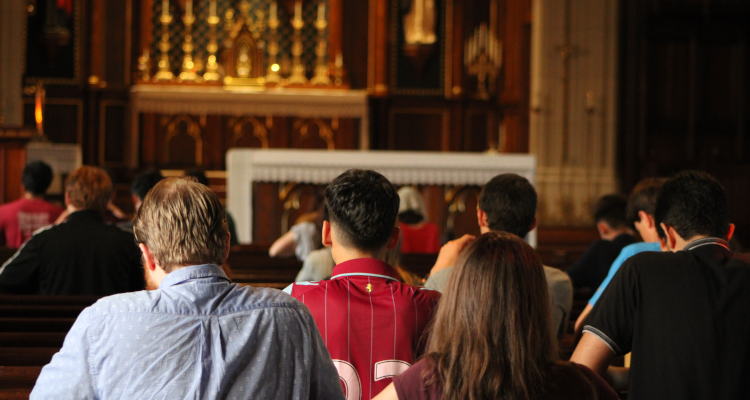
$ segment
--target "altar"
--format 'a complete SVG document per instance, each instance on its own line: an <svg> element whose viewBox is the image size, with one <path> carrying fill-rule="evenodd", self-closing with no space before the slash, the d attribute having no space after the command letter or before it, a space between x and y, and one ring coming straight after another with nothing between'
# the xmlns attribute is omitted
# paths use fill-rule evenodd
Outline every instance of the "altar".
<svg viewBox="0 0 750 400"><path fill-rule="evenodd" d="M266 212L254 197L254 186L262 182L287 183L291 182L324 185L349 168L373 169L381 173L397 186L406 185L440 187L445 194L445 207L451 207L449 193L455 193L454 188L468 186L479 187L496 175L503 173L515 173L525 177L534 185L536 169L536 159L534 155L508 154L388 151L353 151L289 150L270 149L266 150L232 149L227 152L227 206L235 221L240 243L253 242L253 225L260 213ZM532 231L527 239L532 246L536 246L536 232ZM465 208L460 211L475 215L475 210Z"/></svg>

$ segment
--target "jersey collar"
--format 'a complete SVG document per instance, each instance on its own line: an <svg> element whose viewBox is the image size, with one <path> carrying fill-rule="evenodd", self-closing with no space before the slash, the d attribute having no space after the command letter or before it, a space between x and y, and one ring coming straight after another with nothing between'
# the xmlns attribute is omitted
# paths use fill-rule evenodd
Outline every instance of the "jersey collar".
<svg viewBox="0 0 750 400"><path fill-rule="evenodd" d="M371 258L361 258L347 261L336 265L330 279L333 279L350 276L358 276L375 277L393 280L398 280L398 274L394 268L382 261Z"/></svg>
<svg viewBox="0 0 750 400"><path fill-rule="evenodd" d="M683 250L686 251L692 250L703 246L713 244L718 245L730 250L728 242L719 238L711 237L699 239L694 241L685 246Z"/></svg>

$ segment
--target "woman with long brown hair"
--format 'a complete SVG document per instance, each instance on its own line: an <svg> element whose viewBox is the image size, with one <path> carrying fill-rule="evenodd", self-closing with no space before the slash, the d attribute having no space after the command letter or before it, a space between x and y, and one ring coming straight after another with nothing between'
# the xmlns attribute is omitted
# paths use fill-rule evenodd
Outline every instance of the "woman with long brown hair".
<svg viewBox="0 0 750 400"><path fill-rule="evenodd" d="M557 362L556 347L550 332L550 313L547 287L542 265L538 256L529 245L515 235L502 232L490 232L479 237L461 255L439 305L430 333L424 358L394 380L375 400L404 400L419 399L442 400L529 399L617 399L615 392L597 375L581 365Z"/></svg>

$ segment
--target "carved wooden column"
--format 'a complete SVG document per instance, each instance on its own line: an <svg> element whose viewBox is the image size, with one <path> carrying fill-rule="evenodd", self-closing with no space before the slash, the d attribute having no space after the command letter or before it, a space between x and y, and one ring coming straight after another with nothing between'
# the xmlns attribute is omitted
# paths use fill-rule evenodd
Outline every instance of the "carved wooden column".
<svg viewBox="0 0 750 400"><path fill-rule="evenodd" d="M533 11L531 102L531 152L538 156L537 186L539 194L539 219L541 225L572 226L586 225L592 223L591 208L599 196L617 191L615 146L617 107L618 0L535 0Z"/></svg>

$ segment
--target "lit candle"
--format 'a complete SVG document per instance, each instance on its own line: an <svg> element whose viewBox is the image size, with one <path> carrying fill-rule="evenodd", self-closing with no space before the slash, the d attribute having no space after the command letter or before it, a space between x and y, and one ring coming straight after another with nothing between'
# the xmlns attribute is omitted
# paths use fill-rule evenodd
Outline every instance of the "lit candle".
<svg viewBox="0 0 750 400"><path fill-rule="evenodd" d="M216 15L216 0L211 0L210 5L209 17L215 17Z"/></svg>
<svg viewBox="0 0 750 400"><path fill-rule="evenodd" d="M186 16L192 16L192 9L193 1L191 0L187 0L186 5Z"/></svg>
<svg viewBox="0 0 750 400"><path fill-rule="evenodd" d="M318 21L322 21L321 22L325 21L325 2L323 1L321 1L318 6Z"/></svg>
<svg viewBox="0 0 750 400"><path fill-rule="evenodd" d="M337 68L341 68L343 65L343 59L342 54L341 52L337 52L335 60L335 67Z"/></svg>
<svg viewBox="0 0 750 400"><path fill-rule="evenodd" d="M270 19L274 20L277 19L277 5L276 1L272 1L270 5Z"/></svg>
<svg viewBox="0 0 750 400"><path fill-rule="evenodd" d="M169 0L162 0L162 16L169 16Z"/></svg>
<svg viewBox="0 0 750 400"><path fill-rule="evenodd" d="M297 1L295 4L295 11L294 20L297 21L301 21L302 19L302 3L301 1Z"/></svg>

